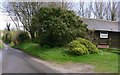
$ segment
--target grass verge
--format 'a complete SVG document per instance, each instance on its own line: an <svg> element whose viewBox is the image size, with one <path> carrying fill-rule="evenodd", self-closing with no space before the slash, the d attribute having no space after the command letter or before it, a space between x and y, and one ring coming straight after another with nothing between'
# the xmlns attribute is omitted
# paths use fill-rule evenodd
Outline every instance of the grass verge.
<svg viewBox="0 0 120 75"><path fill-rule="evenodd" d="M4 48L4 47L1 41L0 42L0 49Z"/></svg>
<svg viewBox="0 0 120 75"><path fill-rule="evenodd" d="M110 52L120 54L120 49L116 48L105 48L107 49L102 48L104 49L100 49L107 52Z"/></svg>
<svg viewBox="0 0 120 75"><path fill-rule="evenodd" d="M60 47L52 48L44 47L40 48L38 44L33 43L29 42L21 44L13 47L17 48L22 49L22 51L26 52L28 54L41 59L50 61L54 61L60 63L70 62L83 63L90 64L94 66L95 66L95 71L98 72L107 72L114 73L118 73L118 54L107 52L105 52L101 50L99 53L100 54L92 54L80 56L72 56L68 54L67 53L67 49L65 48L58 48Z"/></svg>

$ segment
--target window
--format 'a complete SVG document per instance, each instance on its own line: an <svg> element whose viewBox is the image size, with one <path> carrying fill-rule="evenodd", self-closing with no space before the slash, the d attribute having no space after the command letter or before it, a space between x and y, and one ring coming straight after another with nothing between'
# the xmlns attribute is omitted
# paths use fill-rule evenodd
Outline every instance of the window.
<svg viewBox="0 0 120 75"><path fill-rule="evenodd" d="M100 38L108 38L108 32L104 31L100 32Z"/></svg>

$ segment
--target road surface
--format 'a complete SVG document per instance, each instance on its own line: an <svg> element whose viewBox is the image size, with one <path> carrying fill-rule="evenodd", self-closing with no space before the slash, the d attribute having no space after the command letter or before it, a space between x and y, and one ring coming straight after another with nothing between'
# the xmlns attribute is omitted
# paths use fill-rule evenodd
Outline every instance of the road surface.
<svg viewBox="0 0 120 75"><path fill-rule="evenodd" d="M56 70L49 67L44 64L31 59L31 57L20 51L16 49L10 48L10 47L6 45L4 49L3 49L1 54L0 52L0 59L1 57L3 58L1 59L0 60L0 63L2 60L2 73L58 73L60 72ZM1 64L0 66L1 68Z"/></svg>

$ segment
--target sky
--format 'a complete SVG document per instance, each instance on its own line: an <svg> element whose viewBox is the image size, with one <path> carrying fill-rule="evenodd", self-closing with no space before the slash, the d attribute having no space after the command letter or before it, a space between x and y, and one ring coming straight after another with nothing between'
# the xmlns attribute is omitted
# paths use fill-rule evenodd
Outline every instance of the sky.
<svg viewBox="0 0 120 75"><path fill-rule="evenodd" d="M0 29L3 29L5 26L5 24L8 19L8 18L4 12L3 14L1 7L0 9Z"/></svg>
<svg viewBox="0 0 120 75"><path fill-rule="evenodd" d="M0 10L0 30L4 30L6 26L6 23L10 23L12 25L11 28L14 28L14 23L11 21L10 17L7 16L7 13L3 13L1 9Z"/></svg>
<svg viewBox="0 0 120 75"><path fill-rule="evenodd" d="M4 11L2 5L2 3L6 0L0 0L0 30L4 30L6 28L6 24L9 23L11 24L11 28L10 26L11 29L15 29L15 24L14 23L8 15L9 14L2 11Z"/></svg>

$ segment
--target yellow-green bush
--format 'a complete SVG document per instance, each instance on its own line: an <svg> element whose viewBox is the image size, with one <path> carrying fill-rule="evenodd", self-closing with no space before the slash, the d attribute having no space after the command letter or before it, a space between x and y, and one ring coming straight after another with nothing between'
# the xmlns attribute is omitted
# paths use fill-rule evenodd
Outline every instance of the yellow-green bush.
<svg viewBox="0 0 120 75"><path fill-rule="evenodd" d="M88 54L89 53L88 50L84 45L80 44L80 42L76 40L75 40L70 43L69 44L69 49L72 54L79 55Z"/></svg>
<svg viewBox="0 0 120 75"><path fill-rule="evenodd" d="M81 42L79 43L82 44L88 49L89 53L98 53L98 48L91 42L90 41L83 38L77 38L77 41Z"/></svg>
<svg viewBox="0 0 120 75"><path fill-rule="evenodd" d="M98 48L93 44L89 41L85 39L81 38L77 38L79 39L73 40L73 41L69 43L69 49L70 53L74 54L75 55L80 55L92 53L98 53Z"/></svg>

